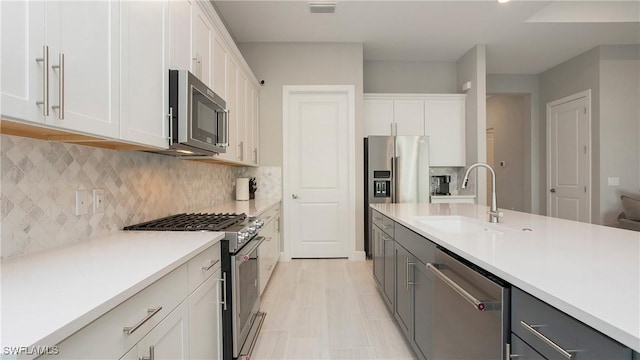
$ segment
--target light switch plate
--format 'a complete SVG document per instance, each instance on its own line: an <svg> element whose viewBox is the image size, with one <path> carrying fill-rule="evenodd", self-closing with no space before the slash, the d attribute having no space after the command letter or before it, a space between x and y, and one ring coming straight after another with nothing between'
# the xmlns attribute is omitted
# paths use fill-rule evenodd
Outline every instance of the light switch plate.
<svg viewBox="0 0 640 360"><path fill-rule="evenodd" d="M618 177L608 177L608 186L612 187L621 185L620 184L620 178Z"/></svg>
<svg viewBox="0 0 640 360"><path fill-rule="evenodd" d="M93 213L95 214L104 213L105 203L105 198L104 189L94 189L93 192Z"/></svg>
<svg viewBox="0 0 640 360"><path fill-rule="evenodd" d="M89 204L90 196L88 190L76 190L75 197L75 215L78 216L85 215L89 213Z"/></svg>

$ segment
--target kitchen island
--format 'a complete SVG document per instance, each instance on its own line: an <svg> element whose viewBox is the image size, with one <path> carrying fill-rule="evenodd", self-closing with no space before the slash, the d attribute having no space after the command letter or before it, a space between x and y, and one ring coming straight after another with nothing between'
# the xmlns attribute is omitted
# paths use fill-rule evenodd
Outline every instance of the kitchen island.
<svg viewBox="0 0 640 360"><path fill-rule="evenodd" d="M546 303L635 351L640 353L640 233L624 230L505 210L500 224L488 223L488 207L469 204L374 204L372 208L399 224Z"/></svg>

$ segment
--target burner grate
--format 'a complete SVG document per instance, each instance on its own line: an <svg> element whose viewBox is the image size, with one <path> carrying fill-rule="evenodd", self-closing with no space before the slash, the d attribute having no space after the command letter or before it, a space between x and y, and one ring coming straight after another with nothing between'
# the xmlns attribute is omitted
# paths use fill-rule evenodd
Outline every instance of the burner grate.
<svg viewBox="0 0 640 360"><path fill-rule="evenodd" d="M246 214L227 213L223 214L192 213L190 214L184 213L137 224L125 227L122 230L160 231L221 231L246 219Z"/></svg>

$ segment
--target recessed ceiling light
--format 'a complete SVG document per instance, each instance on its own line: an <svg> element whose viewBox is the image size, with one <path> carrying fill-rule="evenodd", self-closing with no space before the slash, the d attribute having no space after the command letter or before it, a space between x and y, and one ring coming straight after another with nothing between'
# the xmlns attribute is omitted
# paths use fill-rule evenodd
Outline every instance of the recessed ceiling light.
<svg viewBox="0 0 640 360"><path fill-rule="evenodd" d="M336 2L326 2L322 1L320 2L309 2L310 12L313 13L335 13L335 9L337 4Z"/></svg>
<svg viewBox="0 0 640 360"><path fill-rule="evenodd" d="M511 0L498 0L499 3L506 3L510 1Z"/></svg>
<svg viewBox="0 0 640 360"><path fill-rule="evenodd" d="M193 152L192 151L184 150L176 150L176 152L186 154L193 154Z"/></svg>

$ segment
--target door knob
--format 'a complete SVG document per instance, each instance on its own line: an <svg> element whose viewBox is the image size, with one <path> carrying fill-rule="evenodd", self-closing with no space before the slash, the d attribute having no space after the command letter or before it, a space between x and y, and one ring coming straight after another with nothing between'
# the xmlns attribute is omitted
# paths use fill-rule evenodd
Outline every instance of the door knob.
<svg viewBox="0 0 640 360"><path fill-rule="evenodd" d="M298 196L296 194L292 194L292 198L294 199L298 199Z"/></svg>
<svg viewBox="0 0 640 360"><path fill-rule="evenodd" d="M555 193L556 191L557 190L553 188L551 189L550 190L551 193Z"/></svg>

